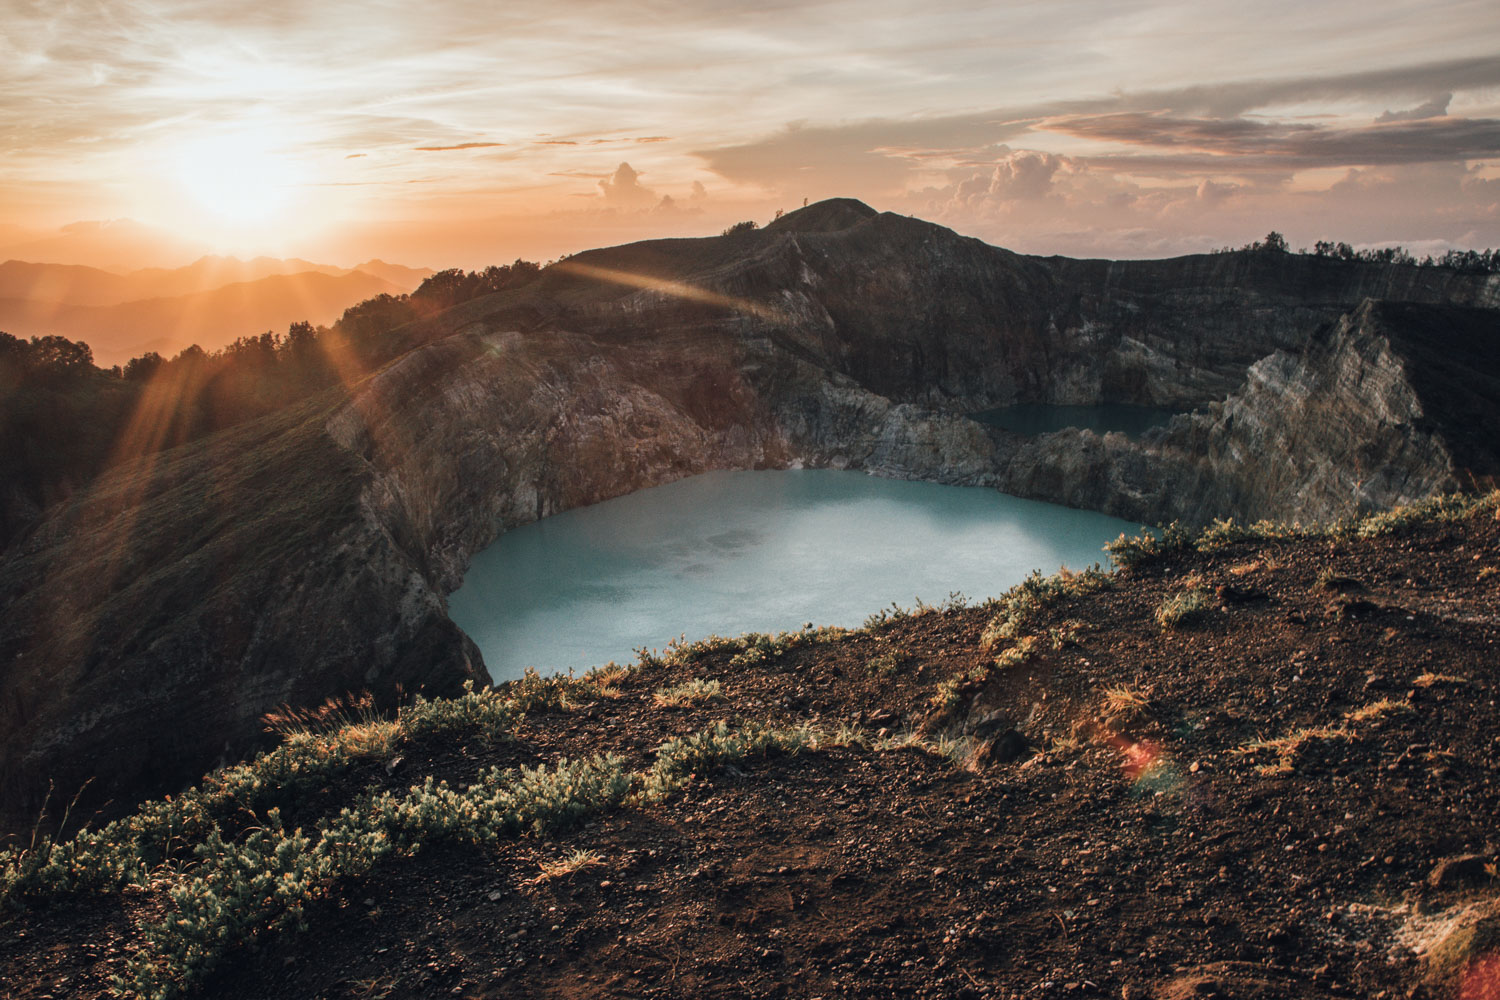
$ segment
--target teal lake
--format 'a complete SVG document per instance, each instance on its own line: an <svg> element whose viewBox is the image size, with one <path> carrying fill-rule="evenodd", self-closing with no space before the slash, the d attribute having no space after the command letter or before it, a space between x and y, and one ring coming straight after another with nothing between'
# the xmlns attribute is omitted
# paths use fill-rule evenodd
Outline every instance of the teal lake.
<svg viewBox="0 0 1500 1000"><path fill-rule="evenodd" d="M1079 405L1033 404L1016 405L972 414L972 419L1028 436L1035 436L1072 427L1094 431L1098 433L1119 432L1131 437L1138 437L1153 427L1167 424L1179 411L1153 407L1119 404Z"/></svg>
<svg viewBox="0 0 1500 1000"><path fill-rule="evenodd" d="M660 648L683 632L691 640L709 635L794 630L808 623L854 627L885 606L939 603L956 590L974 601L1002 593L1034 570L1079 569L1108 560L1101 546L1138 525L1103 515L1008 496L992 490L889 480L854 472L803 470L710 473L549 517L506 533L475 557L462 585L449 599L450 616L476 641L495 680L518 678L529 665L547 673L633 660L638 647Z"/></svg>

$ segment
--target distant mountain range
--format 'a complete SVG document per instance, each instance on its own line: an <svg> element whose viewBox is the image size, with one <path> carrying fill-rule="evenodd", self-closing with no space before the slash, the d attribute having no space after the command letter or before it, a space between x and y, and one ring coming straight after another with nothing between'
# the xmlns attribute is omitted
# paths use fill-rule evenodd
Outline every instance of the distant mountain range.
<svg viewBox="0 0 1500 1000"><path fill-rule="evenodd" d="M352 268L265 257L244 261L231 257L208 256L177 269L149 268L122 274L85 266L10 260L0 265L0 330L22 337L55 334L90 343L98 365L117 364L151 350L168 356L194 343L213 351L239 337L272 331L283 332L293 322L331 323L350 305L379 294L400 294L415 289L432 271L371 260Z"/></svg>

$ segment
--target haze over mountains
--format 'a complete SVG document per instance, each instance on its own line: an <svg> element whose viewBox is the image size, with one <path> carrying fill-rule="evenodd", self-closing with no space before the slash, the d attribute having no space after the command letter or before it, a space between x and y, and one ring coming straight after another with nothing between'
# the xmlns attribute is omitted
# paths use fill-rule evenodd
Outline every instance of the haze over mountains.
<svg viewBox="0 0 1500 1000"><path fill-rule="evenodd" d="M347 268L294 259L259 257L246 261L232 257L204 256L183 268L144 268L123 274L89 266L9 260L0 265L0 329L20 337L58 335L90 343L98 365L121 364L150 350L168 356L194 344L211 351L240 337L284 329L293 322L331 323L349 306L379 294L401 294L415 289L432 271L372 260Z"/></svg>

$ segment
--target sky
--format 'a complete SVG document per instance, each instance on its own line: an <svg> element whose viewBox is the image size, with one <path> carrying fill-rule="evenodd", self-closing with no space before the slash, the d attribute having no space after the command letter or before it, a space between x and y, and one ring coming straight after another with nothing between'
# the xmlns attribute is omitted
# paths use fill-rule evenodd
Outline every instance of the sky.
<svg viewBox="0 0 1500 1000"><path fill-rule="evenodd" d="M1427 251L1500 245L1500 4L1492 0L1263 0L974 2L643 0L639 2L300 0L0 0L0 255L122 267L183 264L202 252L295 256L348 265L374 256L415 266L470 268L658 236L700 236L833 195L860 198L878 209L919 216L1020 252L1117 257L1166 256L1246 243L1276 228L1296 247L1322 238Z"/></svg>

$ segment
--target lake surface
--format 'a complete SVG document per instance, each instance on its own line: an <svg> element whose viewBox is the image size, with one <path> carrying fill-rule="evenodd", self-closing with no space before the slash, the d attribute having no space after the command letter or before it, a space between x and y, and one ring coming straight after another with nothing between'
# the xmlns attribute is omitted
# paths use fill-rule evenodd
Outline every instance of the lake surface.
<svg viewBox="0 0 1500 1000"><path fill-rule="evenodd" d="M974 413L972 419L1028 436L1034 436L1073 427L1103 433L1114 431L1136 438L1153 427L1165 424L1180 411L1153 407L1119 404L1078 405L1038 404L1018 404L1013 406Z"/></svg>
<svg viewBox="0 0 1500 1000"><path fill-rule="evenodd" d="M639 647L661 648L673 638L794 630L806 623L859 627L869 615L894 602L910 608L918 597L935 605L957 590L975 601L1002 593L1037 568L1047 573L1106 561L1102 544L1140 526L1104 515L1011 497L992 490L887 480L856 472L803 470L710 473L553 516L506 533L474 559L461 588L449 597L450 616L477 642L495 681L519 677L529 665L544 673L633 660Z"/></svg>

